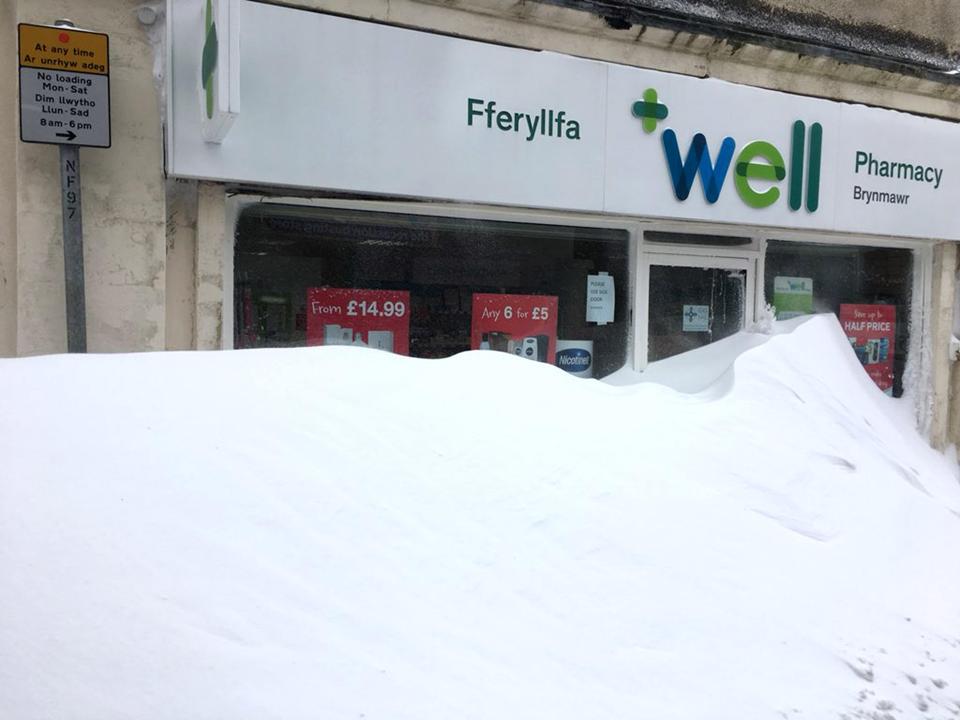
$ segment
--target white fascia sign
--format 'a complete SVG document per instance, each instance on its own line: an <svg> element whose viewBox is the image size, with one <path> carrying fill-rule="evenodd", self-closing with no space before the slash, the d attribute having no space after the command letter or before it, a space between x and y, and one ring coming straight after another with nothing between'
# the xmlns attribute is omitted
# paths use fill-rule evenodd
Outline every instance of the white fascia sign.
<svg viewBox="0 0 960 720"><path fill-rule="evenodd" d="M198 75L198 87L202 136L204 141L210 143L221 143L226 137L239 113L240 99L240 61L239 0L204 0L201 16L199 20L203 29L200 67Z"/></svg>
<svg viewBox="0 0 960 720"><path fill-rule="evenodd" d="M953 199L960 196L960 135L955 124L902 113L550 53L506 47L251 0L168 0L169 66L167 169L172 177L414 198L769 227L960 240L960 217Z"/></svg>

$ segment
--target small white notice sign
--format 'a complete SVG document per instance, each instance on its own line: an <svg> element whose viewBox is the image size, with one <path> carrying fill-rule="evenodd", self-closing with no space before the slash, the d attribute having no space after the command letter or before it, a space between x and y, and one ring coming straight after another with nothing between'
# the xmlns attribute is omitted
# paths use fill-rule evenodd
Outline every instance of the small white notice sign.
<svg viewBox="0 0 960 720"><path fill-rule="evenodd" d="M709 305L683 305L683 332L705 332L709 330Z"/></svg>
<svg viewBox="0 0 960 720"><path fill-rule="evenodd" d="M614 278L604 271L594 275L588 275L587 280L586 321L602 325L613 321L615 308L615 293Z"/></svg>

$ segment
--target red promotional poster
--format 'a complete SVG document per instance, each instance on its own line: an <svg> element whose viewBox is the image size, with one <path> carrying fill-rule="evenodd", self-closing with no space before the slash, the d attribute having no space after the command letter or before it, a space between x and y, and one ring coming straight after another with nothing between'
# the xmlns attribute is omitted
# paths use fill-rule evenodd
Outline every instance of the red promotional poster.
<svg viewBox="0 0 960 720"><path fill-rule="evenodd" d="M333 288L307 288L307 345L351 345L371 347L409 356L409 332L410 302L409 291Z"/></svg>
<svg viewBox="0 0 960 720"><path fill-rule="evenodd" d="M558 296L502 294L477 294L472 297L471 349L489 349L513 353L522 357L552 364L555 356L558 301Z"/></svg>
<svg viewBox="0 0 960 720"><path fill-rule="evenodd" d="M892 305L841 304L839 318L842 327L858 358L871 378L881 390L888 394L893 394L893 369L896 310Z"/></svg>

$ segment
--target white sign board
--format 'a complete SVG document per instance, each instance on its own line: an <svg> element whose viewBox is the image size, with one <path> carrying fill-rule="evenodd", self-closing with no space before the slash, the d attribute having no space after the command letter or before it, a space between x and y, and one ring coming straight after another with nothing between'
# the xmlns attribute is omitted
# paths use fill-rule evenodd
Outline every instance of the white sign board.
<svg viewBox="0 0 960 720"><path fill-rule="evenodd" d="M613 322L615 307L615 295L614 278L604 271L598 274L587 276L586 321L602 324Z"/></svg>
<svg viewBox="0 0 960 720"><path fill-rule="evenodd" d="M228 34L234 82L243 108L220 145L204 141L197 88L205 28L202 0L168 2L171 37L167 151L172 175L223 181L679 219L960 240L960 213L954 212L954 198L960 196L960 134L953 123L732 84L466 40L246 0L232 1Z"/></svg>
<svg viewBox="0 0 960 720"><path fill-rule="evenodd" d="M20 24L18 30L20 65L19 69L20 125L21 140L25 142L107 148L111 145L109 67L109 44L107 35L77 30L71 27L61 27Z"/></svg>
<svg viewBox="0 0 960 720"><path fill-rule="evenodd" d="M903 113L871 109L861 106L840 104L839 108L841 121L837 132L836 193L834 228L843 231L939 238L960 239L960 215L957 211L956 200L960 195L960 128L957 124L931 120Z"/></svg>
<svg viewBox="0 0 960 720"><path fill-rule="evenodd" d="M600 63L473 42L255 2L241 2L233 23L239 33L240 112L221 144L203 142L195 79L200 76L204 2L178 0L170 3L172 82L168 155L170 174L187 177L508 204L595 209L602 207L603 147L606 67Z"/></svg>
<svg viewBox="0 0 960 720"><path fill-rule="evenodd" d="M625 139L608 149L605 182L605 210L656 217L670 217L749 224L828 229L833 227L835 207L835 175L832 171L836 139L827 131L827 147L818 153L820 183L813 212L805 204L812 194L805 191L811 127L836 128L840 119L838 104L728 83L613 66L609 69L608 136ZM744 150L757 141L766 143L768 152L782 167L782 180L750 179L747 189L773 193L762 201L768 205L757 208L745 201L736 181ZM796 160L792 151L793 123L798 120L803 123L804 153ZM800 174L800 208L790 208L790 183ZM652 113L659 104L668 115L645 123L644 112ZM769 161L757 155L751 162L778 174ZM642 95L649 90L656 93L647 104ZM653 107L649 110L632 107L639 102Z"/></svg>

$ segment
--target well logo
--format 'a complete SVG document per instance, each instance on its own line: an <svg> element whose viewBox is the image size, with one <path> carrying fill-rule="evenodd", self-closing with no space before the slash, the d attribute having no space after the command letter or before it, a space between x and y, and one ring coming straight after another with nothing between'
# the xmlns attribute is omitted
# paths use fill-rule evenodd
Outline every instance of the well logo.
<svg viewBox="0 0 960 720"><path fill-rule="evenodd" d="M660 135L667 168L676 198L680 201L687 201L698 174L706 203L712 204L718 201L732 164L733 182L740 199L750 207L758 209L769 207L782 198L779 183L788 179L787 204L793 212L805 207L811 213L818 210L822 148L822 126L818 123L811 123L808 134L806 123L797 119L792 125L789 164L776 146L765 140L753 140L742 147L736 157L737 141L731 136L723 137L714 159L704 133L695 133L686 154L682 156L676 131L666 127ZM658 123L668 117L669 109L660 99L656 89L648 88L643 94L643 99L632 103L631 114L640 120L645 134L655 133ZM764 183L759 189L755 183Z"/></svg>
<svg viewBox="0 0 960 720"><path fill-rule="evenodd" d="M632 114L636 117L641 119L644 132L649 134L655 131L659 120L665 119L668 115L668 109L665 104L658 102L658 93L656 89L648 88L643 94L643 100L635 102L632 107Z"/></svg>

